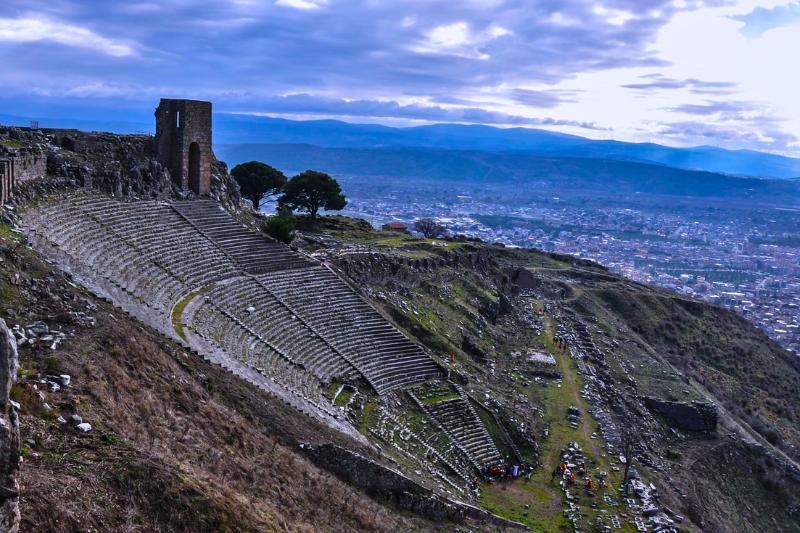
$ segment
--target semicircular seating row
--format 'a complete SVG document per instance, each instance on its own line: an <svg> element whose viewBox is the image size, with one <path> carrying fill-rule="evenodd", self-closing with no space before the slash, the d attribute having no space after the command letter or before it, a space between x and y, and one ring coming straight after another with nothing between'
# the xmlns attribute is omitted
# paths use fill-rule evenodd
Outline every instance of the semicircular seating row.
<svg viewBox="0 0 800 533"><path fill-rule="evenodd" d="M214 202L201 200L170 203L158 201L124 202L96 194L79 193L40 207L28 216L28 226L73 259L86 265L92 272L117 286L170 323L173 306L186 296L202 290L188 326L226 351L232 356L280 382L289 381L302 388L302 394L319 400L322 385L335 379L348 380L362 375L379 394L443 376L439 367L418 345L412 343L331 271L283 245L246 229Z"/></svg>

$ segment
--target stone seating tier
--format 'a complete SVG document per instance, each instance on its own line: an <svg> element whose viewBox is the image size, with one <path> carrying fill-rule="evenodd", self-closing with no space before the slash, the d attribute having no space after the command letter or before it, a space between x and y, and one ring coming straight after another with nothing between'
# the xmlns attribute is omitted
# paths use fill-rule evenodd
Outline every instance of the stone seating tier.
<svg viewBox="0 0 800 533"><path fill-rule="evenodd" d="M486 466L499 462L502 458L494 442L482 422L463 396L455 399L442 401L426 407L428 411L455 440L461 444L464 448L475 460L479 465Z"/></svg>
<svg viewBox="0 0 800 533"><path fill-rule="evenodd" d="M262 235L254 233L234 220L217 204L211 201L201 200L188 202L177 202L173 204L174 209L208 238L217 244L238 266L251 273L258 273L293 268L301 268L312 264L306 259L289 248Z"/></svg>
<svg viewBox="0 0 800 533"><path fill-rule="evenodd" d="M324 384L334 377L354 380L360 372L380 393L442 376L441 370L422 349L404 336L332 272L300 254L241 225L212 201L186 201L170 203L155 201L122 202L96 195L78 194L39 208L31 219L43 235L69 255L85 262L98 275L112 282L144 304L159 310L164 317L181 298L200 288L207 289L206 301L193 316L191 325L204 335L218 339L233 357L259 364L273 356L290 358ZM261 348L254 352L255 341Z"/></svg>

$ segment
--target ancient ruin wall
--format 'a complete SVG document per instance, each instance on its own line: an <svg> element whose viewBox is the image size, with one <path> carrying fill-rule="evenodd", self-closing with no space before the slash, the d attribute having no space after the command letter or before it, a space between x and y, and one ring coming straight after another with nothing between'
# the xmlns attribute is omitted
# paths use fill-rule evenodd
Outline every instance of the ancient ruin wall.
<svg viewBox="0 0 800 533"><path fill-rule="evenodd" d="M46 175L47 169L47 159L45 155L41 154L24 154L18 155L14 153L5 156L0 153L0 203L4 204L10 201L13 196L13 190L20 183Z"/></svg>
<svg viewBox="0 0 800 533"><path fill-rule="evenodd" d="M669 401L650 397L646 397L645 402L646 406L655 412L665 416L676 426L681 429L692 431L715 431L718 420L718 412L715 405L711 403L695 402L681 402Z"/></svg>
<svg viewBox="0 0 800 533"><path fill-rule="evenodd" d="M10 160L4 160L0 159L0 204L4 204L10 201L12 193L11 192L13 188L13 180L12 165Z"/></svg>
<svg viewBox="0 0 800 533"><path fill-rule="evenodd" d="M211 182L211 167L213 160L211 129L212 125L211 103L203 101L162 99L155 112L156 122L156 145L158 161L170 171L173 181L183 190L190 190L196 194L205 195L209 193Z"/></svg>
<svg viewBox="0 0 800 533"><path fill-rule="evenodd" d="M463 503L441 497L397 471L393 470L351 451L331 444L316 447L304 445L303 450L314 463L377 499L390 502L402 508L437 521L447 520L459 523L467 519L503 530L526 530L525 525L499 517L482 509Z"/></svg>
<svg viewBox="0 0 800 533"><path fill-rule="evenodd" d="M47 170L47 158L43 155L27 155L14 158L15 183L18 183L44 176Z"/></svg>

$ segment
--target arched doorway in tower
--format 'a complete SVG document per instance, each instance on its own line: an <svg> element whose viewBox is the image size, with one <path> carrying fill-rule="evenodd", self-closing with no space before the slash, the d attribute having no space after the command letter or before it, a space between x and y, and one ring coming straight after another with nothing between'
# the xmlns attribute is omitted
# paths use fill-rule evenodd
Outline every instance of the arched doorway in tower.
<svg viewBox="0 0 800 533"><path fill-rule="evenodd" d="M201 157L200 148L197 142L192 142L189 148L188 175L188 184L190 189L197 194L200 194L200 161Z"/></svg>

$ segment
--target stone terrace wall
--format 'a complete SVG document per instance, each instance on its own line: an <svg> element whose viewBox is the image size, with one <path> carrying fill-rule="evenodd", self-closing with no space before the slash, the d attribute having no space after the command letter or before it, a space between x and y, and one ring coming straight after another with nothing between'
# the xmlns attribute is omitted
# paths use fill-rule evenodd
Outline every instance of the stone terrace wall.
<svg viewBox="0 0 800 533"><path fill-rule="evenodd" d="M39 154L32 154L30 155L25 155L14 158L14 162L15 182L17 183L45 176L47 171L47 161L46 156Z"/></svg>
<svg viewBox="0 0 800 533"><path fill-rule="evenodd" d="M669 401L650 397L646 397L644 402L651 410L670 419L674 425L681 429L692 431L713 431L716 429L718 417L716 406L710 403L694 402L689 403Z"/></svg>
<svg viewBox="0 0 800 533"><path fill-rule="evenodd" d="M402 508L435 520L449 520L455 522L463 522L467 519L504 529L528 530L526 526L497 516L473 506L440 497L400 473L353 452L331 444L318 447L303 446L304 450L314 463L374 497L382 500L391 502Z"/></svg>
<svg viewBox="0 0 800 533"><path fill-rule="evenodd" d="M41 147L34 144L27 144L11 137L8 129L0 128L0 203L4 204L10 201L13 196L13 192L17 185L26 181L45 176L47 171L47 158Z"/></svg>

